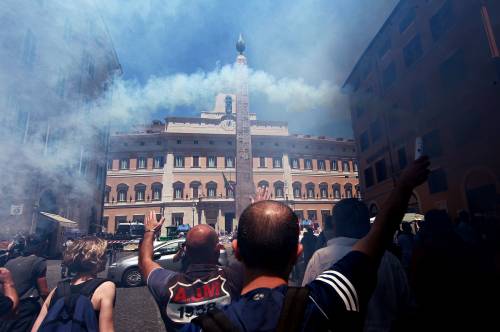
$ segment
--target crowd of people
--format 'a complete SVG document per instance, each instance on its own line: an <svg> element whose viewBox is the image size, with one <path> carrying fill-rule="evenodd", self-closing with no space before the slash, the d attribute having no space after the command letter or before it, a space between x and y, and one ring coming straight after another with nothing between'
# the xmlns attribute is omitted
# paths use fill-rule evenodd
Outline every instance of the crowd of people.
<svg viewBox="0 0 500 332"><path fill-rule="evenodd" d="M139 266L151 294L157 304L167 331L427 331L496 330L495 319L500 263L498 231L490 223L473 221L467 213L460 213L459 221L455 226L445 211L429 210L417 228L408 223L401 224L413 189L426 181L429 171L429 160L422 156L403 172L390 196L372 224L366 206L357 199L345 199L336 204L330 217L325 220L322 232L318 237L308 230L299 242L300 227L296 214L286 205L270 199L267 190L258 190L256 199L240 216L238 230L231 244L236 260L228 266L220 266L218 262L221 246L218 234L208 225L197 225L187 232L185 245L174 259L184 262L180 273L166 269L155 262L153 251L154 240L164 221L151 212L145 219L145 233L139 251ZM106 241L96 237L87 237L71 241L65 249L63 263L73 275L57 284L56 288L49 292L46 279L46 261L37 255L37 238L29 238L19 256L9 261L0 271L1 294L0 299L1 331L113 331L113 312L115 297L115 284L96 276L106 265ZM299 281L297 287L288 286L293 269ZM299 260L304 265L302 273L295 271ZM487 234L481 231L485 224L490 228Z"/></svg>

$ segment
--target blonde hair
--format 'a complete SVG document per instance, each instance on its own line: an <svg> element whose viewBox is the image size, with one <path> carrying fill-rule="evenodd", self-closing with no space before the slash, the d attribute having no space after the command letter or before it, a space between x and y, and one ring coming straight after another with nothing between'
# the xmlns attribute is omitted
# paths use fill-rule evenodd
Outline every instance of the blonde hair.
<svg viewBox="0 0 500 332"><path fill-rule="evenodd" d="M106 255L107 241L94 236L90 236L75 241L65 250L64 254L63 261L70 271L81 274L87 273L94 274L104 271L106 262Z"/></svg>

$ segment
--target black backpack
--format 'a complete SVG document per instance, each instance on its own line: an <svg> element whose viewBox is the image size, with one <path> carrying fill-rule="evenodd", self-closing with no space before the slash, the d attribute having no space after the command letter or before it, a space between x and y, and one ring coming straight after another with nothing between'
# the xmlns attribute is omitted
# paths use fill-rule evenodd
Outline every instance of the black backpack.
<svg viewBox="0 0 500 332"><path fill-rule="evenodd" d="M59 282L56 290L50 303L48 312L38 331L43 332L99 332L99 326L95 311L92 305L91 299L94 292L106 279L97 278L88 281L78 293L72 295L70 285L70 278Z"/></svg>
<svg viewBox="0 0 500 332"><path fill-rule="evenodd" d="M307 287L289 287L287 290L276 329L277 332L298 332L302 326L309 290ZM207 332L240 332L238 328L229 320L222 310L216 308L209 311L207 314L196 317L192 322L201 327L202 331Z"/></svg>

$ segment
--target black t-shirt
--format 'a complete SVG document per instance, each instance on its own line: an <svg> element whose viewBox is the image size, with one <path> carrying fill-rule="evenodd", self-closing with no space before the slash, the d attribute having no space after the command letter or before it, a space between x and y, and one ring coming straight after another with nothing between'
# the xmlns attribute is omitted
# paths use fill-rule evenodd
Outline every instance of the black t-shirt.
<svg viewBox="0 0 500 332"><path fill-rule="evenodd" d="M309 300L306 306L303 322L302 331L362 331L364 315L368 301L376 283L377 266L369 257L359 252L352 251L340 260L329 269L325 271L313 281L307 285L309 289ZM255 289L243 295L236 301L224 308L224 312L227 316L240 331L275 331L288 286L281 286L273 289L267 288ZM201 328L191 324L182 331L198 332Z"/></svg>
<svg viewBox="0 0 500 332"><path fill-rule="evenodd" d="M147 278L147 284L150 291L158 304L167 331L174 331L179 330L186 324L199 315L214 307L222 308L240 295L243 283L243 274L238 265L230 267L222 267L217 265L207 264L191 264L185 273L180 273L160 268L152 271Z"/></svg>
<svg viewBox="0 0 500 332"><path fill-rule="evenodd" d="M39 295L37 289L37 279L45 276L47 267L46 260L35 255L31 255L27 256L20 256L8 261L5 266L11 273L15 283L15 287L19 297L21 300L31 298L38 299Z"/></svg>
<svg viewBox="0 0 500 332"><path fill-rule="evenodd" d="M13 304L12 300L8 297L2 294L0 294L0 318L8 313L9 313L13 306Z"/></svg>

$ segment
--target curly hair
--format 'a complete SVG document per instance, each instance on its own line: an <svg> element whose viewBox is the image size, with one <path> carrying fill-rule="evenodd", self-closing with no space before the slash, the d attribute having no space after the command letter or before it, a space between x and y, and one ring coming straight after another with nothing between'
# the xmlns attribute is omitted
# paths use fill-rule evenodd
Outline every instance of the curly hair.
<svg viewBox="0 0 500 332"><path fill-rule="evenodd" d="M90 236L75 241L64 251L63 263L67 266L69 270L78 274L95 274L104 271L106 262L106 255L107 241L94 236Z"/></svg>

